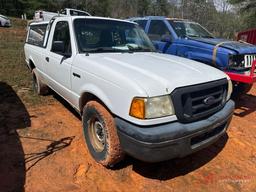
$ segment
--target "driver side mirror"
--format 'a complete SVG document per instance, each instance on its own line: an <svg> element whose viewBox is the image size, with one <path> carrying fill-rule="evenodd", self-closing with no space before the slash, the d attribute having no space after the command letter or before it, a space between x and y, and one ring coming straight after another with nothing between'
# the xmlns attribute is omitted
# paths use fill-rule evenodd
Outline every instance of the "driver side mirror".
<svg viewBox="0 0 256 192"><path fill-rule="evenodd" d="M161 40L162 42L171 43L172 43L173 39L172 41L172 36L170 35L162 35Z"/></svg>

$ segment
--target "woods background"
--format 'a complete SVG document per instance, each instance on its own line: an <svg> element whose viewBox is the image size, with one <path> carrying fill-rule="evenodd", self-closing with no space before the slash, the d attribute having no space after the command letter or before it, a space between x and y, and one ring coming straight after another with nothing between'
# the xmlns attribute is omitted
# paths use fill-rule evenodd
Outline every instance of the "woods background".
<svg viewBox="0 0 256 192"><path fill-rule="evenodd" d="M0 0L0 13L9 16L20 17L25 12L31 20L35 10L57 11L67 7L79 9L87 11L96 16L102 16L120 18L126 18L139 16L158 15L179 18L186 18L200 23L217 37L234 38L236 32L247 29L256 27L256 0L196 0L192 1L186 0L40 0L42 1L34 0Z"/></svg>

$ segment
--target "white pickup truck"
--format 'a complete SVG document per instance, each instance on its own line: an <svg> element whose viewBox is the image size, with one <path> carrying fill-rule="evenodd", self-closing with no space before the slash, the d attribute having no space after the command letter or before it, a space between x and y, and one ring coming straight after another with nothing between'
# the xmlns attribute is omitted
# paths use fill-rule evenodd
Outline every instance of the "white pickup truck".
<svg viewBox="0 0 256 192"><path fill-rule="evenodd" d="M151 162L156 162L185 156L208 146L219 139L226 131L231 120L234 108L234 103L230 98L232 90L232 84L228 76L216 69L194 61L179 57L157 53L148 37L138 25L132 22L108 18L80 16L71 16L67 17L56 17L48 23L32 23L29 28L25 46L25 52L26 62L33 75L34 87L38 94L46 94L49 88L55 91L74 107L82 117L84 134L88 149L95 160L105 166L112 166L117 163L127 154L144 161Z"/></svg>

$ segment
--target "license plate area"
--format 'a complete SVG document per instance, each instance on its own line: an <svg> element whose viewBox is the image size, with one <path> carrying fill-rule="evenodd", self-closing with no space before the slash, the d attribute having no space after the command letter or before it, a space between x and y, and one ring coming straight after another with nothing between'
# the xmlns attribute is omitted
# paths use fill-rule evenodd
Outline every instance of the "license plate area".
<svg viewBox="0 0 256 192"><path fill-rule="evenodd" d="M209 139L221 133L226 127L227 123L223 123L223 124L211 130L201 134L192 138L191 139L191 148L193 149L199 146L200 146L200 144Z"/></svg>

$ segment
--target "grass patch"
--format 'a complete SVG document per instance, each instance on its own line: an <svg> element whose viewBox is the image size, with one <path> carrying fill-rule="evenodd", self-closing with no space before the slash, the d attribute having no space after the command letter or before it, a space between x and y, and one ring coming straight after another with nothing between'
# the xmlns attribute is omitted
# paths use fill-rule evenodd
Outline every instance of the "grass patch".
<svg viewBox="0 0 256 192"><path fill-rule="evenodd" d="M26 35L26 30L27 22L19 19L12 18L12 28L0 28L0 82L4 82L11 86L15 91L19 95L23 102L29 105L35 105L40 104L51 101L53 97L42 97L38 96L33 92L32 85L32 77L30 72L26 66L24 52L24 46Z"/></svg>

